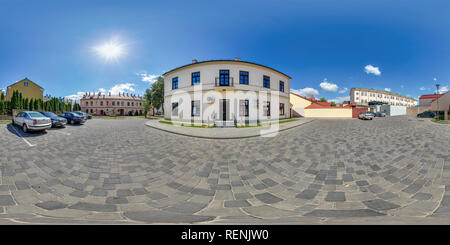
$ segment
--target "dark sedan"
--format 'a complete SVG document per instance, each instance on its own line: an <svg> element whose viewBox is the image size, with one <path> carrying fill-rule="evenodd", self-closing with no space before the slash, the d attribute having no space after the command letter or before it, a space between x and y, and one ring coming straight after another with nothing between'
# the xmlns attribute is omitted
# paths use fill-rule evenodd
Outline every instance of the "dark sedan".
<svg viewBox="0 0 450 245"><path fill-rule="evenodd" d="M417 114L417 117L426 118L431 118L435 117L435 113L431 111L427 111Z"/></svg>
<svg viewBox="0 0 450 245"><path fill-rule="evenodd" d="M62 117L66 119L69 125L70 124L81 124L85 122L85 121L84 117L76 113L71 112L67 112L60 115L60 117Z"/></svg>
<svg viewBox="0 0 450 245"><path fill-rule="evenodd" d="M52 125L52 127L65 127L66 123L67 125L67 120L64 118L59 116L52 112L42 112L40 113L47 117L51 119Z"/></svg>
<svg viewBox="0 0 450 245"><path fill-rule="evenodd" d="M88 119L92 119L92 116L90 114L83 112L79 111L75 111L77 112L73 112L81 115L87 120Z"/></svg>

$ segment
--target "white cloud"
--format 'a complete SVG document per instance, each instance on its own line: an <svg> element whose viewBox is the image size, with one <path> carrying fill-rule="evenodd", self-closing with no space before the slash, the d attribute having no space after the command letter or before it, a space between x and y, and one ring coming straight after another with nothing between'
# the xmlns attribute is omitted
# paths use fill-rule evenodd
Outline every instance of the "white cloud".
<svg viewBox="0 0 450 245"><path fill-rule="evenodd" d="M79 101L83 96L86 92L78 92L75 94L69 95L64 97L65 99L69 99L73 101Z"/></svg>
<svg viewBox="0 0 450 245"><path fill-rule="evenodd" d="M339 91L338 93L342 94L347 92L348 90L348 88L344 88L340 90Z"/></svg>
<svg viewBox="0 0 450 245"><path fill-rule="evenodd" d="M118 84L112 87L109 91L112 94L116 94L126 92L133 92L135 91L134 87L137 85L130 83L124 83L122 84Z"/></svg>
<svg viewBox="0 0 450 245"><path fill-rule="evenodd" d="M340 104L344 101L350 101L350 96L346 96L342 97L337 97L334 99L328 100L329 102L333 102L337 104L339 103Z"/></svg>
<svg viewBox="0 0 450 245"><path fill-rule="evenodd" d="M435 81L437 81L437 78L435 77L432 79Z"/></svg>
<svg viewBox="0 0 450 245"><path fill-rule="evenodd" d="M369 74L373 74L377 76L380 76L381 74L380 69L379 71L379 67L375 67L371 65L366 65L365 68L364 67L366 73Z"/></svg>
<svg viewBox="0 0 450 245"><path fill-rule="evenodd" d="M393 90L390 88L384 88L385 91L390 92Z"/></svg>
<svg viewBox="0 0 450 245"><path fill-rule="evenodd" d="M130 83L124 83L122 84L118 84L109 89L108 92L115 95L119 93L135 92L135 88L133 88L137 85ZM82 92L80 91L75 94L69 95L64 97L64 98L73 100L74 101L78 101L88 92ZM105 94L107 89L101 88L96 91L92 93L96 94L99 92L101 92L103 94Z"/></svg>
<svg viewBox="0 0 450 245"><path fill-rule="evenodd" d="M291 93L292 92L305 97L317 97L319 94L318 90L315 90L317 89L306 87L308 88L298 89L291 89Z"/></svg>
<svg viewBox="0 0 450 245"><path fill-rule="evenodd" d="M425 87L421 87L420 90L423 91L427 89Z"/></svg>
<svg viewBox="0 0 450 245"><path fill-rule="evenodd" d="M439 89L439 93L445 93L449 91L448 88L448 86L444 86Z"/></svg>
<svg viewBox="0 0 450 245"><path fill-rule="evenodd" d="M338 85L331 83L329 83L325 78L324 80L321 84L320 82L320 87L324 90L332 92L336 92L338 89Z"/></svg>
<svg viewBox="0 0 450 245"><path fill-rule="evenodd" d="M151 84L152 84L158 80L156 79L160 76L159 75L153 74L148 74L145 72L141 73L137 73L136 75L140 76L141 77L141 81L143 82L147 82Z"/></svg>

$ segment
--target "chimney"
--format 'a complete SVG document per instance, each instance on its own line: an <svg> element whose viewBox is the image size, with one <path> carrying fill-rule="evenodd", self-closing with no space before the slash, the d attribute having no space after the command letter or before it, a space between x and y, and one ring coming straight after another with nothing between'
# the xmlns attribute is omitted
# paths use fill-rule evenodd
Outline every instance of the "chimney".
<svg viewBox="0 0 450 245"><path fill-rule="evenodd" d="M109 96L111 96L111 92L109 92Z"/></svg>
<svg viewBox="0 0 450 245"><path fill-rule="evenodd" d="M235 57L234 60L236 61L240 61L240 58L239 57Z"/></svg>
<svg viewBox="0 0 450 245"><path fill-rule="evenodd" d="M192 63L197 63L198 62L197 59L194 59L193 58Z"/></svg>

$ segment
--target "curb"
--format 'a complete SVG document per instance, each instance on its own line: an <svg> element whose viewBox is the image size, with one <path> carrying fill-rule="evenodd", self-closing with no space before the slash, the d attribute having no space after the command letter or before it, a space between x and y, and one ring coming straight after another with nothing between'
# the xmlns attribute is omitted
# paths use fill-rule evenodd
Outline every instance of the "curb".
<svg viewBox="0 0 450 245"><path fill-rule="evenodd" d="M202 136L198 136L176 132L160 128L156 127L153 126L146 123L145 124L145 125L151 128L152 128L166 132L178 135L190 137L194 138L211 139L227 140L232 139L243 139L248 138L261 137L261 136L273 134L274 133L269 133L253 135L246 136L226 137L214 137ZM314 121L314 119L307 122L300 124L287 128L278 130L277 132L280 132L295 128L309 123L313 121Z"/></svg>

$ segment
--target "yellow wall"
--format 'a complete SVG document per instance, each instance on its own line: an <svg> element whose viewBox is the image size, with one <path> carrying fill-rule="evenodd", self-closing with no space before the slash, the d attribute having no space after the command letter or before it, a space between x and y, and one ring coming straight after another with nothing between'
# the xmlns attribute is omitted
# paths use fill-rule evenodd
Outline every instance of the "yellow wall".
<svg viewBox="0 0 450 245"><path fill-rule="evenodd" d="M352 109L350 108L341 108L337 109L325 108L315 108L313 109L305 109L305 117L335 117L348 118L352 118Z"/></svg>
<svg viewBox="0 0 450 245"><path fill-rule="evenodd" d="M20 81L16 83L9 86L8 85L6 99L9 100L11 99L13 92L17 90L18 91L22 93L22 97L24 98L43 99L43 89L33 82L29 80L27 78L25 79ZM26 82L28 82L28 86L23 85Z"/></svg>
<svg viewBox="0 0 450 245"><path fill-rule="evenodd" d="M290 96L290 101L291 109L296 112L292 114L297 114L301 116L305 116L304 113L304 108L312 104L312 102L299 96L295 94L291 93Z"/></svg>

